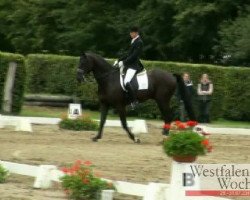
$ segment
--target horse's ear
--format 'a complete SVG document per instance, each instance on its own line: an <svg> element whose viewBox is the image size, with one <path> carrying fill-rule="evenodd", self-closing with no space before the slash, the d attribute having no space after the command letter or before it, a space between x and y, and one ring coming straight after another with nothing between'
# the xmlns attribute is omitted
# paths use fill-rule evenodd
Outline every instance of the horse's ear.
<svg viewBox="0 0 250 200"><path fill-rule="evenodd" d="M81 55L81 57L85 57L86 58L87 57L84 51Z"/></svg>

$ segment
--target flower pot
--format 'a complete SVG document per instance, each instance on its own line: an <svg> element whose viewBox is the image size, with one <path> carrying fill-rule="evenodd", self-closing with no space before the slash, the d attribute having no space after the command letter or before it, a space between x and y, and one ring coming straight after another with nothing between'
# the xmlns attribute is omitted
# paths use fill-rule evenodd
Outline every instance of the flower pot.
<svg viewBox="0 0 250 200"><path fill-rule="evenodd" d="M185 156L181 156L175 155L177 156L173 156L173 160L177 161L178 162L183 162L190 163L195 161L197 157L198 156L187 156L189 155Z"/></svg>

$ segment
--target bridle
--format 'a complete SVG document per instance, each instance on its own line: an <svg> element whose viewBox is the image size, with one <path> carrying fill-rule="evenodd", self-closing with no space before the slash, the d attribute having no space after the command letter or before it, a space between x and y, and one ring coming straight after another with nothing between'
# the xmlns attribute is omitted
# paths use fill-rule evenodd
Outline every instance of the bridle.
<svg viewBox="0 0 250 200"><path fill-rule="evenodd" d="M117 68L113 67L113 69L107 72L100 75L95 74L97 75L95 75L95 79L98 81L104 80L105 78L118 71L119 68ZM82 74L80 75L84 77L84 74L85 70L78 67L77 72L78 73ZM89 67L88 68L89 60L86 58L88 57L85 57L86 61L87 62L83 64L87 65L84 67L87 67L87 71L89 68L89 71L92 71L93 73L93 70L90 70Z"/></svg>

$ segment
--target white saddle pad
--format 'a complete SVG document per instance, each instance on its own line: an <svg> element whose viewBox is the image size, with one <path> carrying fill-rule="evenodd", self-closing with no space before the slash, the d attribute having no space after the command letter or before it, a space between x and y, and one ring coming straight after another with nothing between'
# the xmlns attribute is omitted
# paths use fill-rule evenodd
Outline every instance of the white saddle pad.
<svg viewBox="0 0 250 200"><path fill-rule="evenodd" d="M143 71L137 74L136 76L138 84L138 90L147 90L148 88L148 79L147 72L148 71L144 70ZM124 84L122 75L120 73L120 84L123 90L126 91Z"/></svg>

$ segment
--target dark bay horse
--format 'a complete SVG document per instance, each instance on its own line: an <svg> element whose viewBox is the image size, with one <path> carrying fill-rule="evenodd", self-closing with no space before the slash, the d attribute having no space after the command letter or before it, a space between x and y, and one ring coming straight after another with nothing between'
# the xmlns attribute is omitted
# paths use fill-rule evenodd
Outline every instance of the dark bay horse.
<svg viewBox="0 0 250 200"><path fill-rule="evenodd" d="M103 127L105 123L109 108L112 107L116 109L118 113L123 127L126 131L131 139L135 142L141 142L134 135L130 130L127 125L126 116L126 105L129 103L123 90L120 84L120 73L119 69L112 67L105 59L98 55L91 53L85 53L80 56L80 60L79 65L77 71L77 80L80 82L84 81L84 75L93 72L94 77L97 82L98 86L98 94L100 103L101 115L99 130L97 135L93 139L93 141L97 141L102 138ZM172 117L171 118L169 103L170 105L170 100L173 95L178 85L179 91L190 119L194 120L195 118L192 107L186 92L184 83L181 76L177 74L171 74L165 71L155 69L146 73L148 74L149 86L148 90L139 90L137 93L137 99L140 103L149 99L154 99L158 106L165 124L170 124ZM168 129L167 132L168 135Z"/></svg>

